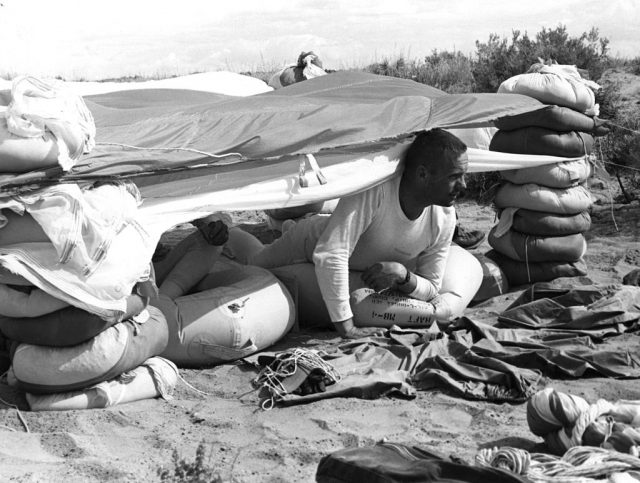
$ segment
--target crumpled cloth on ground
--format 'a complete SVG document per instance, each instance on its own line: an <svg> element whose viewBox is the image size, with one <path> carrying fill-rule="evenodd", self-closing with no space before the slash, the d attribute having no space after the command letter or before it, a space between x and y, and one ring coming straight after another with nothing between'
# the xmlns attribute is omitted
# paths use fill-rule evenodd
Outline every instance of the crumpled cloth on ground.
<svg viewBox="0 0 640 483"><path fill-rule="evenodd" d="M51 242L25 243L0 247L0 265L12 272L25 278L32 284L59 299L108 320L119 320L126 309L126 300L137 282L148 280L150 273L150 261L156 246L157 237L147 232L136 220L140 197L136 187L119 183L103 185L93 189L83 191L77 185L63 184L43 189L31 194L1 200L0 209L11 209L18 213L28 212L41 226Z"/></svg>
<svg viewBox="0 0 640 483"><path fill-rule="evenodd" d="M461 483L465 482L522 483L528 480L521 476L499 468L472 466L454 456L445 457L429 449L395 443L380 442L373 446L340 449L323 457L318 465L315 482L320 483L332 483L366 481L391 483L396 482L424 482Z"/></svg>
<svg viewBox="0 0 640 483"><path fill-rule="evenodd" d="M82 154L90 152L95 145L96 127L91 113L80 96L66 90L62 82L49 82L30 76L22 76L14 80L12 88L12 100L3 114L6 119L8 131L18 136L25 137L41 137L48 133L54 134L58 150L58 161L63 170L67 171L72 167ZM70 152L65 140L66 131L79 129L82 134L84 142L76 152Z"/></svg>
<svg viewBox="0 0 640 483"><path fill-rule="evenodd" d="M499 327L506 327L536 329L553 329L563 331L578 332L587 329L592 337L602 337L637 329L640 321L640 287L621 285L588 285L572 288L566 286L564 281L559 279L553 282L536 283L522 293L518 299L513 302L511 306L498 317Z"/></svg>
<svg viewBox="0 0 640 483"><path fill-rule="evenodd" d="M415 390L445 388L464 398L495 401L524 402L537 390L543 376L564 378L593 377L640 378L640 358L629 350L600 348L597 344L603 337L636 328L640 312L634 315L640 295L640 288L616 286L602 287L588 286L573 290L562 289L560 300L568 304L562 318L537 327L513 322L520 316L529 321L532 312L523 304L520 313L515 306L506 311L511 327L489 325L463 317L444 333L434 326L426 330L391 328L384 337L369 337L343 343L324 358L343 376L340 381L326 388L326 392L302 396L290 394L283 399L284 404L305 403L329 397L351 397L372 398L390 395L415 396ZM538 316L543 320L548 316L542 303Z"/></svg>

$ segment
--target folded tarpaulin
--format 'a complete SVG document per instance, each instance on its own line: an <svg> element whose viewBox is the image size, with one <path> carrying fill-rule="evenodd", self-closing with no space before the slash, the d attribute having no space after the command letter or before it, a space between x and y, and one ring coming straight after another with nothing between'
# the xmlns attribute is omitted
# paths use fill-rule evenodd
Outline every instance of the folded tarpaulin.
<svg viewBox="0 0 640 483"><path fill-rule="evenodd" d="M415 133L433 128L479 129L502 117L540 109L543 104L529 97L515 94L448 94L415 81L355 72L341 72L309 80L272 92L241 98L203 92L173 89L125 91L86 97L85 101L95 118L97 147L66 174L54 169L0 178L0 190L6 193L56 182L78 182L130 178L140 187L145 203L141 210L154 222L170 225L219 210L262 209L297 205L349 195L370 188L394 175L404 152ZM567 160L549 156L523 156L472 149L469 154L471 171L510 169Z"/></svg>

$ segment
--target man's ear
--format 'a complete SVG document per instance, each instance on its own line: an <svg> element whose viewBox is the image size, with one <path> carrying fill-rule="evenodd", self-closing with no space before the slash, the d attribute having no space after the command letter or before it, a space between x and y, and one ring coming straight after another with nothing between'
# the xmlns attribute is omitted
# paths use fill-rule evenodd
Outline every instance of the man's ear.
<svg viewBox="0 0 640 483"><path fill-rule="evenodd" d="M421 180L422 181L426 181L429 177L429 173L427 169L424 165L421 164L416 167L415 174L416 178Z"/></svg>

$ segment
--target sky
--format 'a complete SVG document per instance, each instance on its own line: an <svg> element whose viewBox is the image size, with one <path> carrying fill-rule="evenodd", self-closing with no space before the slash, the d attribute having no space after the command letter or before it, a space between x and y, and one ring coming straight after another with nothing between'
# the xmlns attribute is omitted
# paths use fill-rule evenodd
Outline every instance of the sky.
<svg viewBox="0 0 640 483"><path fill-rule="evenodd" d="M458 50L466 54L474 54L476 39L486 43L491 32L509 38L514 29L534 35L543 27L554 28L563 23L572 37L597 26L602 37L610 39L610 54L626 57L640 56L640 1L632 0L320 0L0 0L0 77L20 75L59 76L67 80L95 80L133 75L165 77L196 72L227 70L235 72L276 69L295 60L301 51L314 50L327 68L337 69L363 66L387 58L394 59L401 55L412 60L423 57L435 50Z"/></svg>

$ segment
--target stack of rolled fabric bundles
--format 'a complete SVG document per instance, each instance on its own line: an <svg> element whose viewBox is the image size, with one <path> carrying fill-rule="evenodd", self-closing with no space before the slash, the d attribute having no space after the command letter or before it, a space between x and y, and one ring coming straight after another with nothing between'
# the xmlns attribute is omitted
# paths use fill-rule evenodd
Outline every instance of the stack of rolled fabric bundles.
<svg viewBox="0 0 640 483"><path fill-rule="evenodd" d="M21 239L20 243L1 243L0 249L0 334L9 347L10 367L7 377L9 383L25 391L31 410L52 410L103 407L123 402L169 394L177 381L177 370L171 362L156 357L164 351L168 341L168 329L165 317L158 308L146 306L155 286L149 281L151 256L156 242L135 220L140 196L134 185L106 184L93 189L84 190L70 184L46 188L24 196L15 196L0 201L0 219L6 226L0 240Z"/></svg>
<svg viewBox="0 0 640 483"><path fill-rule="evenodd" d="M488 240L493 250L486 254L499 265L511 285L548 281L556 278L587 275L583 257L586 251L586 242L583 233L589 230L591 222L589 212L592 201L586 185L591 170L588 158L594 143L594 136L601 136L609 131L596 116L598 109L594 94L597 84L581 78L575 66L547 65L536 64L529 73L510 78L501 85L498 92L526 94L550 105L533 112L503 118L496 122L498 129L491 141L490 150L518 154L544 155L574 158L570 161L501 172L505 182L496 193L495 204L499 214L499 222L490 232Z"/></svg>
<svg viewBox="0 0 640 483"><path fill-rule="evenodd" d="M0 194L0 339L5 349L0 362L9 382L27 392L27 400L32 410L78 409L103 406L168 394L177 380L177 371L172 363L156 357L164 351L168 340L168 327L163 314L154 307L146 307L154 285L149 282L151 257L157 240L141 227L137 219L140 194L135 186L118 183L86 188L66 183L12 196L4 192ZM92 116L81 98L57 82L51 83L31 77L20 77L14 81L11 92L0 92L0 170L5 176L45 168L69 170L82 155L92 149L96 130Z"/></svg>

